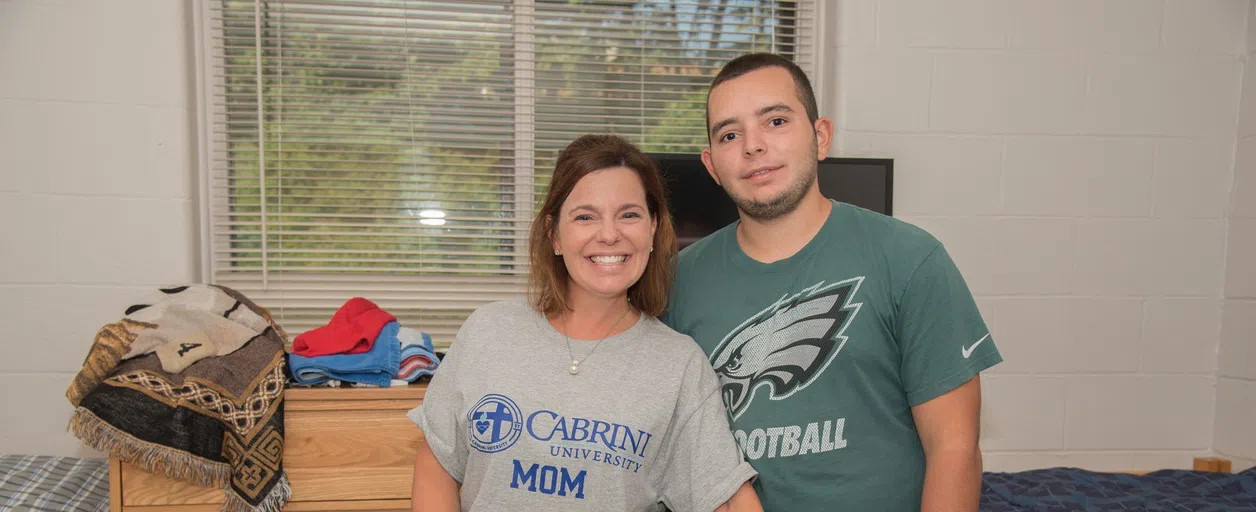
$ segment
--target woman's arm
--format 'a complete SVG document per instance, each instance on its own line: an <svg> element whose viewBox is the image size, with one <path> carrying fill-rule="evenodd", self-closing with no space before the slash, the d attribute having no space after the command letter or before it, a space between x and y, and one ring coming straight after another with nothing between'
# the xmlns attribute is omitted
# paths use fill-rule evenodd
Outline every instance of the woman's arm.
<svg viewBox="0 0 1256 512"><path fill-rule="evenodd" d="M460 510L458 482L449 474L437 460L431 450L425 438L419 440L419 448L414 467L414 478L412 488L412 512L456 512Z"/></svg>
<svg viewBox="0 0 1256 512"><path fill-rule="evenodd" d="M748 481L743 483L740 487L730 499L716 509L716 512L762 512L763 508L753 488L751 483Z"/></svg>

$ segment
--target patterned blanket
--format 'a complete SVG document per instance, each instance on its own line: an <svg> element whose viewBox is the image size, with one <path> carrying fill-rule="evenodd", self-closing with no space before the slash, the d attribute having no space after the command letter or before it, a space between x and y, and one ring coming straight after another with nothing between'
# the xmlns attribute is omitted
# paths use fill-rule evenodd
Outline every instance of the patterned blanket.
<svg viewBox="0 0 1256 512"><path fill-rule="evenodd" d="M980 509L984 512L1094 511L1154 511L1219 512L1256 511L1256 467L1236 474L1180 470L1163 470L1141 475L1095 472L1073 468L1052 468L1011 473L988 473L984 474Z"/></svg>
<svg viewBox="0 0 1256 512"><path fill-rule="evenodd" d="M178 374L165 372L156 354L121 361L138 332L159 326L125 319L100 329L83 366L66 395L76 408L70 420L70 431L86 444L150 472L208 487L222 487L226 493L225 511L279 511L291 493L282 465L283 445L283 394L286 375L284 367L286 335L265 310L232 289L219 287L264 318L271 325L232 354L199 360Z"/></svg>

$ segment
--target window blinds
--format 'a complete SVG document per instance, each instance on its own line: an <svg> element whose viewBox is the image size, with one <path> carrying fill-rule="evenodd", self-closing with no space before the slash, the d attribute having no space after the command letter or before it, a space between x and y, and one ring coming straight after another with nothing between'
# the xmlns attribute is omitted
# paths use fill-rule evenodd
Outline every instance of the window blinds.
<svg viewBox="0 0 1256 512"><path fill-rule="evenodd" d="M449 1L371 0L212 1L206 14L207 188L208 274L213 281L237 289L270 309L292 335L325 323L344 301L357 295L371 299L407 325L432 334L438 346L447 346L465 316L483 303L522 295L527 273L526 236L559 150L582 133L607 132L624 135L647 151L696 153L706 146L703 118L706 86L722 64L745 51L770 51L790 56L810 73L814 65L815 7L813 3L758 0L663 1L497 0Z"/></svg>

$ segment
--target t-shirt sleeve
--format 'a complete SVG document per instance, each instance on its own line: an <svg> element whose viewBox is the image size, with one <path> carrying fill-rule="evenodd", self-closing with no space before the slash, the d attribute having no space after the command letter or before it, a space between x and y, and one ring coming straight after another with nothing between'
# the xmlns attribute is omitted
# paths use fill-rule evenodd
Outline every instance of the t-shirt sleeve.
<svg viewBox="0 0 1256 512"><path fill-rule="evenodd" d="M679 331L679 327L677 324L679 320L679 316L678 311L681 305L679 303L677 294L674 290L668 302L667 309L658 318L659 321L671 328Z"/></svg>
<svg viewBox="0 0 1256 512"><path fill-rule="evenodd" d="M456 480L462 483L468 458L468 449L465 437L467 425L463 409L464 405L460 374L461 361L469 352L465 339L468 327L464 324L429 382L421 405L409 411L407 415L422 431L425 439L438 462Z"/></svg>
<svg viewBox="0 0 1256 512"><path fill-rule="evenodd" d="M682 292L684 284L682 271L683 267L678 264L676 273L673 277L673 280L667 305L663 313L659 315L658 320L672 329L679 331L678 323L680 319L680 313L684 306L683 301Z"/></svg>
<svg viewBox="0 0 1256 512"><path fill-rule="evenodd" d="M663 500L670 510L678 512L710 512L730 498L743 483L757 475L756 471L745 460L732 434L726 410L720 398L716 375L704 359L696 359L696 364L691 364L686 374L677 409L678 416L668 444L667 457L661 485Z"/></svg>
<svg viewBox="0 0 1256 512"><path fill-rule="evenodd" d="M964 279L943 245L939 243L924 259L910 277L899 301L897 316L897 330L902 357L901 372L908 402L913 407L937 397L965 383L982 371L1002 361L988 328Z"/></svg>
<svg viewBox="0 0 1256 512"><path fill-rule="evenodd" d="M667 305L663 313L657 319L675 331L687 334L684 330L684 313L688 305L686 301L689 294L685 293L691 282L689 269L692 256L689 252L693 248L691 247L682 251L676 258L676 264Z"/></svg>

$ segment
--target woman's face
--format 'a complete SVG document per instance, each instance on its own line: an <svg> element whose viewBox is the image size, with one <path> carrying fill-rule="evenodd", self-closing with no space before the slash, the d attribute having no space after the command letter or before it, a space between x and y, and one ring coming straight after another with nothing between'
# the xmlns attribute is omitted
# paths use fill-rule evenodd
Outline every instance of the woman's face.
<svg viewBox="0 0 1256 512"><path fill-rule="evenodd" d="M581 179L563 203L555 221L554 250L562 255L569 275L568 292L573 302L581 298L612 298L625 295L628 289L640 279L648 263L657 225L647 209L645 189L637 173L628 167L612 167L592 172Z"/></svg>

